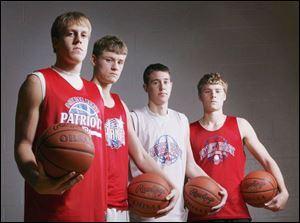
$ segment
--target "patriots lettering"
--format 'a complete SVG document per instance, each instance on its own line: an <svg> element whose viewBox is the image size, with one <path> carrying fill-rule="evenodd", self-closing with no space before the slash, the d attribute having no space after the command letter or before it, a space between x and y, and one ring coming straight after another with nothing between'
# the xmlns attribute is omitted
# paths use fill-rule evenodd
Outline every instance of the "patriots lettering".
<svg viewBox="0 0 300 223"><path fill-rule="evenodd" d="M100 110L98 108L93 102L88 99L80 97L71 97L65 104L65 106L70 109L69 110L68 112L62 112L60 116L60 122L63 123L70 123L80 125L91 135L93 135L100 138L102 137L101 130L102 120L98 118L98 114Z"/></svg>

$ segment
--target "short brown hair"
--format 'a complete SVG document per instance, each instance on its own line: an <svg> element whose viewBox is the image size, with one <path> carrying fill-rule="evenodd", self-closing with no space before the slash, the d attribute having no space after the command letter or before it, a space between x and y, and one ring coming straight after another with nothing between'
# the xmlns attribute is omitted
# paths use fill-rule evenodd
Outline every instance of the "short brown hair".
<svg viewBox="0 0 300 223"><path fill-rule="evenodd" d="M149 67L148 65L144 72L143 77L144 84L148 84L150 79L149 77L151 73L155 72L156 71L168 72L170 76L170 71L168 67L162 64L158 63L154 64L150 64Z"/></svg>
<svg viewBox="0 0 300 223"><path fill-rule="evenodd" d="M204 85L209 84L218 84L222 85L225 93L227 94L228 87L228 83L223 79L222 80L221 74L216 72L217 73L212 73L206 74L202 77L198 83L197 87L198 91L198 95L200 95L204 86Z"/></svg>
<svg viewBox="0 0 300 223"><path fill-rule="evenodd" d="M61 36L65 28L70 25L75 24L84 24L90 29L90 33L92 31L92 27L90 22L87 16L80 12L74 11L72 12L67 12L58 16L55 20L53 24L52 23L51 34L52 44L53 44L55 39L59 39Z"/></svg>
<svg viewBox="0 0 300 223"><path fill-rule="evenodd" d="M103 51L107 51L112 52L119 54L126 54L128 53L128 49L126 45L122 40L115 36L107 35L98 40L94 43L93 52L93 53L96 57L100 56L103 52Z"/></svg>

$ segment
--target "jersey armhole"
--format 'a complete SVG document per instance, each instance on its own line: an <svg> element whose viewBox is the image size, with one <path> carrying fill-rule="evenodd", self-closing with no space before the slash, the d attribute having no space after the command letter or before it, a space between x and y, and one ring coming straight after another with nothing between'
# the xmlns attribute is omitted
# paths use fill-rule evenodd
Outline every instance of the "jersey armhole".
<svg viewBox="0 0 300 223"><path fill-rule="evenodd" d="M41 83L42 97L43 101L45 97L46 85L46 84L44 76L41 72L33 72L32 74L38 77Z"/></svg>
<svg viewBox="0 0 300 223"><path fill-rule="evenodd" d="M187 131L184 132L188 132L187 133L186 137L188 141L189 139L188 133L189 131L189 123L188 119L184 114L177 112L177 117L179 121L179 123L180 123L184 126L181 126L187 130Z"/></svg>
<svg viewBox="0 0 300 223"><path fill-rule="evenodd" d="M138 128L138 117L135 111L131 111L130 115L133 127L136 132Z"/></svg>
<svg viewBox="0 0 300 223"><path fill-rule="evenodd" d="M245 146L245 138L243 136L242 130L239 124L240 117L239 119L239 117L234 118L236 119L236 123L239 134L242 142L243 146Z"/></svg>

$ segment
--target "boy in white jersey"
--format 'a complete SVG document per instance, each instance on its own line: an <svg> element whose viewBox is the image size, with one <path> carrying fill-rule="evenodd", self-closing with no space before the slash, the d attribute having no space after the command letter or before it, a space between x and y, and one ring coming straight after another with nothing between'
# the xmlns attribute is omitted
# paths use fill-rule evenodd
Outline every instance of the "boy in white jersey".
<svg viewBox="0 0 300 223"><path fill-rule="evenodd" d="M183 114L168 108L168 102L171 94L172 84L169 68L161 64L151 64L144 70L144 89L148 96L148 105L141 109L134 110L131 114L135 130L144 147L149 155L153 158L163 171L172 181L176 185L180 192L180 196L174 209L166 215L159 218L144 218L130 213L131 221L186 221L187 217L187 213L184 208L183 191L185 176L192 178L199 176L208 176L202 169L198 167L194 160L189 141L189 125L187 117ZM213 213L219 211L225 204L227 197L227 192L223 187L221 191L222 199L221 203L213 208ZM131 160L130 167L132 176L135 177L142 173Z"/></svg>
<svg viewBox="0 0 300 223"><path fill-rule="evenodd" d="M106 147L108 155L108 198L107 221L112 222L124 222L129 221L127 197L128 171L128 154L143 172L155 172L165 178L164 174L143 148L136 135L131 123L130 114L126 105L117 94L111 92L112 85L118 81L124 66L128 51L126 44L116 36L105 36L95 42L92 55L93 75L92 81L100 86L103 90L103 95L105 107L105 121ZM168 207L158 211L158 214L163 215L168 213L174 207L178 197L178 190L176 190L172 182L167 180L173 189L167 197L171 201Z"/></svg>
<svg viewBox="0 0 300 223"><path fill-rule="evenodd" d="M106 168L105 164L106 154L102 147L102 130L101 125L95 127L84 121L93 118L102 123L104 108L103 100L98 88L95 84L80 78L82 63L86 55L92 28L88 18L82 12L68 12L56 17L51 29L52 46L56 56L55 66L39 70L28 75L20 89L16 114L15 129L15 159L21 173L25 180L25 221L101 221L105 221L106 201ZM93 163L84 176L73 171L63 177L56 179L47 176L41 164L36 158L39 149L37 142L45 129L56 123L73 123L90 130L95 147L95 154ZM76 115L77 119L70 118ZM82 113L77 113L80 108Z"/></svg>

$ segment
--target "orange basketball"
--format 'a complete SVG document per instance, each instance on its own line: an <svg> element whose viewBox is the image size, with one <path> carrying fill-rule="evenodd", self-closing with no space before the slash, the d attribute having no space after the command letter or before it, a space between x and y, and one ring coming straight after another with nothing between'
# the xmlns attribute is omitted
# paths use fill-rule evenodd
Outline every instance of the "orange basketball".
<svg viewBox="0 0 300 223"><path fill-rule="evenodd" d="M277 183L274 177L269 173L263 170L257 170L259 171L254 171L245 176L241 183L240 188L240 190L245 202L255 207L263 207L265 203L271 200L277 193Z"/></svg>
<svg viewBox="0 0 300 223"><path fill-rule="evenodd" d="M80 126L72 124L66 123L58 123L60 124L55 124L46 129L40 139L37 153L39 159L43 165L45 171L49 176L54 177L60 177L72 171L83 174L87 171L91 164L93 160L95 151L93 142L89 134L84 131Z"/></svg>
<svg viewBox="0 0 300 223"><path fill-rule="evenodd" d="M206 176L201 176L190 179L185 185L184 188L184 197L185 205L189 210L195 214L202 216L204 216L208 214L211 210L211 208L217 205L221 202L222 197L219 193L221 190L219 186L210 178Z"/></svg>
<svg viewBox="0 0 300 223"><path fill-rule="evenodd" d="M157 211L164 208L168 206L169 202L166 199L166 197L171 191L170 187L166 180L165 180L158 175L153 173L146 173L133 178L128 187L128 196L129 210L134 213L140 216L147 217L154 217L157 215Z"/></svg>

